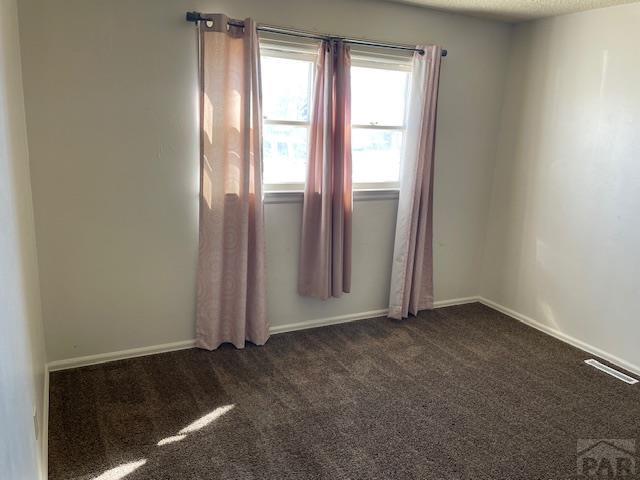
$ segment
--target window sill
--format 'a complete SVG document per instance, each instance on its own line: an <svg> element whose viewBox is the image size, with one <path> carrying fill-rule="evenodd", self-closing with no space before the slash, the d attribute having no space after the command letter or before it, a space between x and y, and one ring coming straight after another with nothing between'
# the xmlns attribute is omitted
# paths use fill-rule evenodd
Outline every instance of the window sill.
<svg viewBox="0 0 640 480"><path fill-rule="evenodd" d="M363 189L361 190L354 190L353 195L354 201L370 201L374 200L399 199L399 189ZM268 191L264 192L264 204L302 203L304 195L304 191L294 191L288 190L286 191Z"/></svg>

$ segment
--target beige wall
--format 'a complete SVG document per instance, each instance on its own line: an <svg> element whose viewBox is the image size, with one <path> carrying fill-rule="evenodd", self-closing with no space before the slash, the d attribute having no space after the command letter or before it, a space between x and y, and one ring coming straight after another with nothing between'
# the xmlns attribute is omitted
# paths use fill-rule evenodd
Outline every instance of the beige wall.
<svg viewBox="0 0 640 480"><path fill-rule="evenodd" d="M515 31L510 59L510 70L499 142L500 151L496 167L484 269L483 295L566 335L600 349L639 371L640 252L640 53L640 3L560 17L518 26Z"/></svg>
<svg viewBox="0 0 640 480"><path fill-rule="evenodd" d="M41 442L36 439L33 416L36 408L39 428L38 436L42 440L44 371L45 357L39 294L35 239L29 175L29 170L17 22L16 0L0 0L0 453L0 478L16 480L33 480L40 477L41 465Z"/></svg>
<svg viewBox="0 0 640 480"><path fill-rule="evenodd" d="M235 17L251 16L262 22L397 42L437 42L450 50L442 75L436 182L436 298L442 300L477 294L502 91L505 77L510 27L503 24L384 2L353 0L233 0L205 2L165 0L22 0L20 12L29 139L45 324L49 359L54 360L192 339L194 330L195 271L197 246L197 152L195 39L193 27L182 20L186 10L221 11ZM354 217L354 292L338 300L320 302L297 297L295 285L300 213L300 204L269 204L266 208L269 282L268 309L273 326L381 309L387 302L396 200L356 202Z"/></svg>

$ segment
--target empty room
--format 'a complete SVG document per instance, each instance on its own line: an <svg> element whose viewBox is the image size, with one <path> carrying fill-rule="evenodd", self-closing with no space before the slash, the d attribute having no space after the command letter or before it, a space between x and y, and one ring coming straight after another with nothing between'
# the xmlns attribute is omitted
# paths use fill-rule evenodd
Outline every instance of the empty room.
<svg viewBox="0 0 640 480"><path fill-rule="evenodd" d="M640 1L605 0L0 0L0 480L201 480L368 479L501 480L640 479Z"/></svg>

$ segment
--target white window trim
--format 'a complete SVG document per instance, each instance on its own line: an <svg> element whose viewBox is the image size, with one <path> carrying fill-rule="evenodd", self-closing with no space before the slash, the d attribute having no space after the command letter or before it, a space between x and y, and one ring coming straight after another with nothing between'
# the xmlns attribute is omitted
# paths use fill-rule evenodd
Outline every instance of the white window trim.
<svg viewBox="0 0 640 480"><path fill-rule="evenodd" d="M284 120L280 120L270 119L266 117L263 116L263 122L266 124L275 125L279 125L302 126L309 126L311 121Z"/></svg>
<svg viewBox="0 0 640 480"><path fill-rule="evenodd" d="M411 72L412 68L410 61L406 62L401 62L396 59L359 55L352 55L351 65L353 66L371 68L375 68L387 70Z"/></svg>
<svg viewBox="0 0 640 480"><path fill-rule="evenodd" d="M305 183L264 183L263 188L264 192L275 193L298 192L303 192L305 187Z"/></svg>
<svg viewBox="0 0 640 480"><path fill-rule="evenodd" d="M380 124L377 122L373 122L369 124L352 124L352 129L360 129L383 130L395 130L402 131L406 130L405 126L401 125L394 125Z"/></svg>
<svg viewBox="0 0 640 480"><path fill-rule="evenodd" d="M354 202L381 200L397 200L399 197L399 191L397 188L387 189L377 187L374 189L354 189L353 196ZM287 190L283 191L264 191L264 204L279 204L302 203L304 198L304 190Z"/></svg>
<svg viewBox="0 0 640 480"><path fill-rule="evenodd" d="M311 52L316 48L312 45L290 43L282 45L277 43L272 43L268 40L261 40L260 49L263 56L316 62L316 54ZM353 53L352 58L352 66L411 72L411 62L410 58L375 56L364 53ZM352 185L355 201L361 200L398 198L399 186L399 182L371 182L367 183L357 182ZM294 203L302 200L305 184L301 183L264 183L263 188L265 195L265 203ZM406 125L399 125L372 123L370 124L352 124L352 129L389 130L402 131L404 141L406 129ZM310 127L310 121L279 120L263 118L263 125L285 125ZM312 93L315 71L310 80L310 91ZM279 197L284 201L276 201Z"/></svg>

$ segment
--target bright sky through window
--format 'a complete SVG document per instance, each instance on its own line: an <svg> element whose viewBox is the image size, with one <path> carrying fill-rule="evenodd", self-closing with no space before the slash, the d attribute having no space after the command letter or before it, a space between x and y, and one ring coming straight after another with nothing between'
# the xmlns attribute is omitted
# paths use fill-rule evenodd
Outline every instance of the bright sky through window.
<svg viewBox="0 0 640 480"><path fill-rule="evenodd" d="M398 182L400 162L404 133L404 118L406 91L409 72L384 68L373 68L361 66L352 66L351 73L352 101L352 146L353 180L354 184L386 183L391 184Z"/></svg>
<svg viewBox="0 0 640 480"><path fill-rule="evenodd" d="M308 149L309 123L313 69L314 65L311 61L268 56L262 55L262 65L263 115L264 119L263 138L264 166L264 183L269 184L303 184L305 180Z"/></svg>

